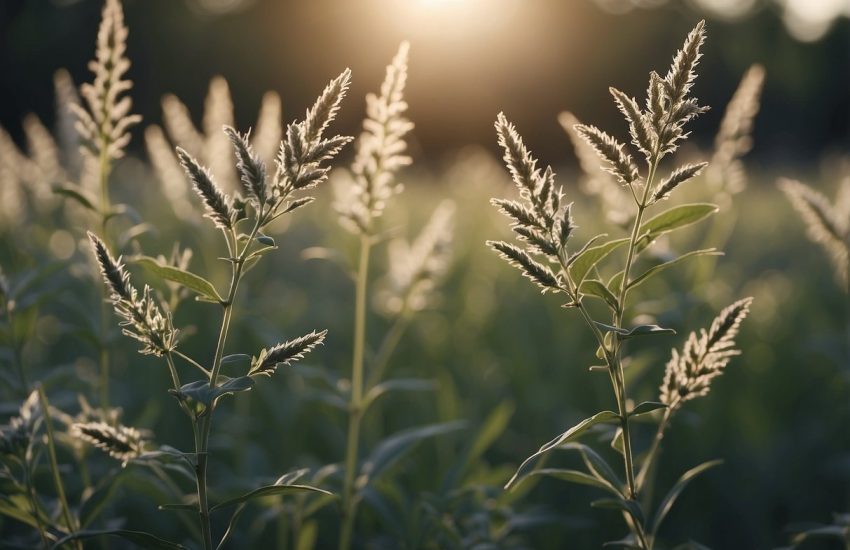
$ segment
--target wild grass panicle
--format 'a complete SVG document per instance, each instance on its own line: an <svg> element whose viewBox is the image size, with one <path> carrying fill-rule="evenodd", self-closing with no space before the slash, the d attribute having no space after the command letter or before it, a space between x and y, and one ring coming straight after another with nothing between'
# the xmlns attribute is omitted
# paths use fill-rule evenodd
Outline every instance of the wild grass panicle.
<svg viewBox="0 0 850 550"><path fill-rule="evenodd" d="M841 181L835 200L831 201L820 192L796 180L786 179L779 180L779 186L805 223L808 236L813 241L820 244L828 255L833 266L836 279L849 294L850 292L850 236L850 176Z"/></svg>
<svg viewBox="0 0 850 550"><path fill-rule="evenodd" d="M765 78L765 71L762 65L754 64L746 71L726 108L714 141L714 150L706 175L708 184L719 190L723 189L730 194L740 193L746 186L746 174L741 158L753 148L753 125L761 105L760 100Z"/></svg>
<svg viewBox="0 0 850 550"><path fill-rule="evenodd" d="M495 124L499 143L504 151L504 161L518 189L520 201L493 198L491 202L508 218L521 247L502 241L487 241L489 246L543 290L567 296L564 306L577 310L598 344L596 355L606 366L590 368L608 373L618 410L601 410L557 436L524 461L505 487L511 488L534 473L594 486L615 496L594 502L594 506L613 508L621 512L631 534L613 544L645 550L651 550L657 542L658 529L686 482L718 462L707 462L685 473L650 518L643 492L672 411L688 398L705 394L711 381L737 352L733 347L739 324L748 310L750 299L741 300L723 311L707 332L689 337L682 355L674 351L665 376L661 402L629 403L624 369L628 360L624 350L629 339L675 332L659 325L628 326L628 293L648 279L690 257L717 254L714 249L694 250L650 266L634 278L631 271L642 259L641 254L661 236L701 220L716 211L715 205L697 203L673 206L645 220L645 213L703 170L707 163L681 164L662 178L658 176L662 159L676 150L687 135L684 124L707 110L690 95L705 36L704 22L700 22L689 34L664 78L651 71L645 109L633 98L614 88L609 89L629 128L631 143L646 160L646 171L642 173L625 144L593 125L575 124L567 129L574 141L583 140L587 145L577 146L583 164L590 164L588 149L595 151L605 173L596 177L610 189L613 181L626 191L632 202L631 213L619 218L631 224L630 237L606 240L607 234L596 235L574 250L567 247L576 228L571 216L572 203L566 204L550 167L542 171L512 124L500 113ZM624 484L601 456L588 446L576 442L591 426L616 423L611 445L623 458ZM632 419L664 408L652 448L641 457L632 453ZM577 449L589 471L549 468L535 472L531 469L538 458L557 449ZM606 277L605 260L622 247L626 248L625 262ZM589 299L601 300L611 316L603 322L597 318L597 311L584 302ZM570 113L561 113L562 126L576 120ZM596 168L585 171L599 174Z"/></svg>
<svg viewBox="0 0 850 550"><path fill-rule="evenodd" d="M185 186L180 185L182 178L174 179L174 171L179 171L178 160L173 154L174 147L179 147L208 168L226 192L234 191L239 188L237 172L231 160L231 144L227 136L221 133L222 127L235 127L235 113L228 83L222 76L216 76L211 79L205 101L201 130L197 129L192 121L188 107L173 94L167 94L162 99L163 127L152 125L145 129L146 147L164 191L168 196L182 200L185 196ZM282 112L280 96L275 92L269 91L263 96L251 142L259 157L267 166L273 164L282 136ZM174 209L180 219L192 219L190 214L182 202Z"/></svg>
<svg viewBox="0 0 850 550"><path fill-rule="evenodd" d="M102 240L90 231L88 235L104 281L110 290L110 298L116 313L122 320L123 333L142 343L141 353L154 355L160 357L176 349L178 332L173 326L170 313L165 304L156 299L151 288L146 285L140 297L138 290L130 284L130 277L120 260L112 257Z"/></svg>
<svg viewBox="0 0 850 550"><path fill-rule="evenodd" d="M130 113L132 102L129 96L123 95L133 84L124 77L131 64L126 56L126 44L128 30L124 22L123 9L119 0L106 0L97 39L96 57L88 66L94 74L94 81L80 86L80 93L86 104L75 104L71 107L78 120L76 128L87 153L95 157L114 159L120 158L130 140L129 128L141 121L141 117Z"/></svg>
<svg viewBox="0 0 850 550"><path fill-rule="evenodd" d="M388 271L376 296L378 307L389 315L394 316L422 310L433 300L437 286L449 267L452 253L453 221L456 209L455 204L448 200L443 200L434 211L429 221L412 244L401 238L393 239L388 245Z"/></svg>
<svg viewBox="0 0 850 550"><path fill-rule="evenodd" d="M104 422L74 423L70 429L70 434L87 443L100 449L126 466L129 461L139 457L145 452L146 440L140 431L134 428L118 424L111 424Z"/></svg>
<svg viewBox="0 0 850 550"><path fill-rule="evenodd" d="M702 329L699 334L691 332L680 353L674 348L671 357L666 366L664 379L660 389L659 401L667 406L671 413L687 401L708 394L712 380L721 374L731 358L741 354L740 350L735 349L735 340L741 323L749 312L752 298L745 298L725 307L714 320L708 330Z"/></svg>
<svg viewBox="0 0 850 550"><path fill-rule="evenodd" d="M409 50L409 44L403 41L387 70L378 95L370 93L366 96L367 115L363 123L364 128L356 143L357 154L350 170L351 182L341 181L333 187L338 197L335 206L339 213L344 226L355 233L371 234L374 219L381 217L389 199L402 190L402 184L395 179L398 170L411 163L411 158L405 154L407 147L404 137L413 129L413 124L405 116L408 106L404 98Z"/></svg>

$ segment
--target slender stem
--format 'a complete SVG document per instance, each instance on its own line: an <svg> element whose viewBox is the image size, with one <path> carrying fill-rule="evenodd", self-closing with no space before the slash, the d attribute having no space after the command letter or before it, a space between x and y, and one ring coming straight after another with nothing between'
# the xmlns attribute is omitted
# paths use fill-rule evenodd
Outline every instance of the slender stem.
<svg viewBox="0 0 850 550"><path fill-rule="evenodd" d="M658 454L660 450L660 445L669 422L672 415L672 407L664 410L664 415L658 426L657 430L650 448L642 464L636 480L638 492L643 486L647 477L650 473Z"/></svg>
<svg viewBox="0 0 850 550"><path fill-rule="evenodd" d="M50 406L45 391L39 383L37 390L47 433L48 451L52 474L57 494L60 504L63 519L70 534L73 534L77 529L75 522L71 514L59 470L55 446L55 441L52 421L50 413ZM81 548L80 543L78 541L76 546Z"/></svg>
<svg viewBox="0 0 850 550"><path fill-rule="evenodd" d="M39 533L43 548L46 550L50 547L46 534L45 526L42 522L35 488L32 482L32 472L27 459L25 458L22 463L25 481L34 519Z"/></svg>
<svg viewBox="0 0 850 550"><path fill-rule="evenodd" d="M390 358L398 345L409 324L410 314L406 308L396 318L380 345L369 374L368 381L365 387L370 389L381 382Z"/></svg>
<svg viewBox="0 0 850 550"><path fill-rule="evenodd" d="M613 371L612 379L615 383L614 389L617 401L623 434L624 464L630 499L635 499L637 494L634 471L634 460L632 455L630 430L626 400L626 392L625 379L621 355L621 343L618 338L614 337L613 364L608 365ZM614 315L616 327L622 327L630 278L630 272L636 253L636 248L643 216L647 206L648 199L659 161L659 154L655 153L651 161L641 200L637 202L638 210L634 220L629 242L626 263L624 267L619 296L619 309Z"/></svg>
<svg viewBox="0 0 850 550"><path fill-rule="evenodd" d="M213 550L207 490L207 472L209 441L216 402L212 401L204 411L196 419L197 426L195 430L196 463L195 468L199 509L199 514L205 550ZM214 355L212 370L209 376L209 387L214 389L221 369L221 362L232 316L234 301L243 272L245 260L264 217L259 211L253 228L244 247L232 263L233 269L229 291L225 300L222 304L223 310L221 326ZM228 242L228 250L238 250L238 242L234 230L230 231L233 244L231 249L230 239L225 232L225 237Z"/></svg>
<svg viewBox="0 0 850 550"><path fill-rule="evenodd" d="M99 377L100 405L103 410L107 410L109 406L109 366L109 351L107 342L110 324L110 308L107 302L108 294L105 286L101 285L100 327L101 343L99 357ZM107 152L108 144L103 144L99 155L100 217L100 229L101 237L108 245L107 225L110 206L108 183L111 168Z"/></svg>
<svg viewBox="0 0 850 550"><path fill-rule="evenodd" d="M340 550L346 550L351 547L356 506L354 500L354 485L357 461L360 426L363 411L361 409L363 390L363 367L366 332L366 310L367 288L371 241L368 235L361 235L359 266L356 285L354 331L354 341L352 363L351 395L347 441L345 472L342 507L343 522L339 545Z"/></svg>
<svg viewBox="0 0 850 550"><path fill-rule="evenodd" d="M28 395L28 391L29 385L22 355L22 345L18 340L15 329L13 314L13 308L8 299L4 299L4 307L10 334L11 345L13 356L13 360L17 368L21 384L21 392L24 397Z"/></svg>

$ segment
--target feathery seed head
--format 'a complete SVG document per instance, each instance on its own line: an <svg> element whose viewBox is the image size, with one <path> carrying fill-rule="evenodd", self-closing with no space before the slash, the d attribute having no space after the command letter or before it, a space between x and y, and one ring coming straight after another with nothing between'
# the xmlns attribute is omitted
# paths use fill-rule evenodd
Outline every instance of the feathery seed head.
<svg viewBox="0 0 850 550"><path fill-rule="evenodd" d="M327 334L327 329L319 332L313 331L303 336L278 344L271 348L262 350L258 357L252 358L249 374L271 376L279 364L289 365L300 360L317 346L322 344Z"/></svg>
<svg viewBox="0 0 850 550"><path fill-rule="evenodd" d="M132 104L129 96L119 97L132 87L132 82L123 78L131 63L125 56L128 31L124 23L123 9L119 0L106 0L103 10L97 39L96 58L88 65L95 75L94 83L83 84L80 89L80 94L86 103L86 107L76 103L71 107L77 118L77 130L85 146L84 153L96 156L103 154L111 158L120 158L130 139L129 128L141 120L141 116L129 114Z"/></svg>
<svg viewBox="0 0 850 550"><path fill-rule="evenodd" d="M121 425L115 426L100 421L96 422L76 423L71 426L71 435L102 450L114 458L121 461L125 466L129 461L138 457L144 452L146 443L140 431L134 428Z"/></svg>
<svg viewBox="0 0 850 550"><path fill-rule="evenodd" d="M836 277L844 289L847 287L850 264L850 201L841 199L833 206L823 194L800 182L783 178L779 183L780 188L800 215L806 225L807 233L811 240L821 244L828 254L833 265ZM842 185L843 192L838 193L840 199L850 184L846 182Z"/></svg>
<svg viewBox="0 0 850 550"><path fill-rule="evenodd" d="M395 239L389 243L389 266L384 288L376 295L381 308L390 315L397 315L405 311L413 312L425 309L435 294L437 285L448 270L452 252L453 224L456 207L453 202L445 200L437 207L426 225L412 244L400 239Z"/></svg>
<svg viewBox="0 0 850 550"><path fill-rule="evenodd" d="M225 229L231 228L236 217L236 213L232 204L232 199L223 193L215 183L209 170L203 167L188 153L183 149L179 147L176 149L179 161L189 178L194 188L205 204L206 210L205 216L211 219L218 228Z"/></svg>
<svg viewBox="0 0 850 550"><path fill-rule="evenodd" d="M140 353L160 356L177 348L177 331L172 324L171 315L163 304L158 304L152 294L152 289L146 285L141 296L131 284L129 275L120 261L113 258L100 238L90 231L88 235L104 281L110 291L110 296L115 312L121 319L122 333L143 343Z"/></svg>
<svg viewBox="0 0 850 550"><path fill-rule="evenodd" d="M250 141L250 133L241 134L231 127L225 126L224 131L232 143L237 159L237 167L244 192L255 204L258 209L265 204L267 196L266 167L264 163L254 151Z"/></svg>
<svg viewBox="0 0 850 550"><path fill-rule="evenodd" d="M405 138L415 125L405 117L408 105L404 99L404 92L407 80L409 43L403 41L387 70L378 95L370 93L366 98L366 117L363 123L363 130L356 142L356 157L350 168L351 180L345 183L352 189L344 189L341 182L336 188L337 198L334 205L340 216L340 222L348 229L356 233L369 234L373 231L373 220L381 217L390 198L404 189L395 176L403 168L413 161L406 153L407 145Z"/></svg>
<svg viewBox="0 0 850 550"><path fill-rule="evenodd" d="M702 329L699 336L692 332L689 336L681 352L673 349L671 360L667 363L664 377L660 390L660 401L674 411L686 401L708 394L712 379L720 375L733 356L739 355L740 351L734 348L735 340L741 323L748 313L753 298L745 298L726 307L713 321L708 331Z"/></svg>
<svg viewBox="0 0 850 550"><path fill-rule="evenodd" d="M638 169L632 160L631 156L624 151L625 146L607 133L592 125L577 125L576 130L608 165L604 169L619 179L623 185L629 185L638 180L639 174Z"/></svg>

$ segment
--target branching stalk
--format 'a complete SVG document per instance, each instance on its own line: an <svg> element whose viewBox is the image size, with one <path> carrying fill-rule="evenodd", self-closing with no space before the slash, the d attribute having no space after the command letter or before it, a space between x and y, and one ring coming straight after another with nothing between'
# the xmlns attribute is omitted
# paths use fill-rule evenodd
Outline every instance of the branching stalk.
<svg viewBox="0 0 850 550"><path fill-rule="evenodd" d="M349 423L347 441L344 486L343 485L342 516L343 522L339 546L340 550L347 550L351 545L356 507L354 500L354 485L356 473L360 426L362 417L363 371L366 331L366 311L367 289L371 243L370 236L363 234L360 238L360 255L355 298L354 339L352 362L351 399L349 409Z"/></svg>

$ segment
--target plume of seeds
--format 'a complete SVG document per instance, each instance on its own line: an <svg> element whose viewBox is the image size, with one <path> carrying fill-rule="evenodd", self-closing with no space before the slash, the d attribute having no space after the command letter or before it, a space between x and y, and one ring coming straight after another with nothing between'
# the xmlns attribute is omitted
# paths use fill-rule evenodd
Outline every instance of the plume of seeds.
<svg viewBox="0 0 850 550"><path fill-rule="evenodd" d="M76 174L80 168L80 137L76 130L76 119L72 105L79 104L80 100L76 87L68 71L64 69L58 69L53 76L56 111L56 122L54 127L57 141L60 147L63 164L69 172Z"/></svg>
<svg viewBox="0 0 850 550"><path fill-rule="evenodd" d="M213 179L212 175L208 169L202 166L186 151L178 147L177 154L180 162L195 190L204 203L206 211L205 216L212 220L216 227L224 230L232 228L237 216L237 212L233 206L231 198L223 193Z"/></svg>
<svg viewBox="0 0 850 550"><path fill-rule="evenodd" d="M403 41L391 63L387 68L385 78L381 86L380 95L367 94L367 116L363 122L364 129L357 141L357 154L350 171L354 180L334 187L338 194L335 206L341 217L341 223L354 233L371 234L373 220L382 216L387 201L402 190L402 186L396 179L397 171L411 163L410 157L405 154L407 147L405 137L415 126L405 116L408 106L403 96L407 78L409 44Z"/></svg>
<svg viewBox="0 0 850 550"><path fill-rule="evenodd" d="M289 365L302 359L317 346L322 344L327 334L327 329L319 332L313 331L303 336L278 344L271 348L261 350L258 356L252 358L249 375L260 375L271 376L276 370L279 364Z"/></svg>
<svg viewBox="0 0 850 550"><path fill-rule="evenodd" d="M294 192L312 188L326 179L329 169L325 164L339 153L343 146L351 141L350 137L337 135L330 138L323 138L324 131L337 114L339 106L349 87L351 72L347 69L329 83L307 114L304 121L294 122L288 125L286 139L281 142L276 162L277 170L274 178L269 178L266 164L255 151L248 134L241 134L229 126L224 126L223 133L229 140L237 158L236 169L239 175L241 189L258 214L262 216L262 226L279 216L313 202L313 197L292 198ZM178 146L177 155L194 188L205 204L206 214L219 229L228 230L233 228L238 219L244 216L242 195L229 196L216 184L211 170L203 166L187 151Z"/></svg>
<svg viewBox="0 0 850 550"><path fill-rule="evenodd" d="M667 364L663 381L660 390L660 401L668 406L672 412L687 401L707 394L712 380L721 374L733 356L739 355L740 351L734 348L741 321L747 316L753 298L744 298L723 309L712 323L708 331L702 329L698 337L693 331L689 336L681 353L674 349L670 360Z"/></svg>
<svg viewBox="0 0 850 550"><path fill-rule="evenodd" d="M351 73L349 69L345 69L340 75L329 83L313 105L307 112L304 121L290 123L287 127L285 138L280 145L276 162L278 168L273 187L274 197L286 198L294 191L312 188L325 180L330 169L322 164L334 158L344 146L353 139L349 136L338 135L328 138L323 137L324 131L335 118L341 103L349 88Z"/></svg>
<svg viewBox="0 0 850 550"><path fill-rule="evenodd" d="M542 173L537 167L537 160L532 157L515 128L500 112L495 125L499 143L504 151L504 161L519 191L520 201L505 199L492 199L491 203L512 221L511 227L524 247L520 247L501 241L487 241L488 245L513 266L521 270L525 276L540 286L544 293L548 290L555 292L568 291L560 275L556 275L549 266L536 260L541 255L546 262L556 262L567 266L569 256L566 247L575 225L571 216L571 204L563 205L561 188L555 188L553 170L548 166Z"/></svg>
<svg viewBox="0 0 850 550"><path fill-rule="evenodd" d="M8 425L0 426L0 455L9 455L23 457L27 450L38 428L42 416L42 412L37 390L33 390L19 409L18 415L11 418Z"/></svg>
<svg viewBox="0 0 850 550"><path fill-rule="evenodd" d="M235 126L234 108L227 80L217 75L211 80L205 100L201 132L196 128L187 107L174 94L167 94L162 99L163 120L165 131L157 126L151 126L157 133L152 141L147 141L149 155L154 162L158 177L167 190L170 185L172 174L170 169L174 164L166 165L160 149L159 135L165 142L166 133L174 147L182 148L204 165L209 167L210 171L229 193L240 188L230 155L231 141L220 132L223 126ZM267 92L263 97L251 143L260 159L268 166L273 162L281 139L281 100L275 92ZM166 149L173 150L172 146L166 145Z"/></svg>
<svg viewBox="0 0 850 550"><path fill-rule="evenodd" d="M164 304L160 305L153 297L151 288L146 285L141 295L130 283L129 274L120 262L112 257L102 240L90 231L88 235L104 281L110 292L110 299L117 315L121 318L122 333L141 342L142 346L140 353L161 356L174 350L177 345L177 330L173 327L170 312L166 309L163 314Z"/></svg>
<svg viewBox="0 0 850 550"><path fill-rule="evenodd" d="M715 139L714 151L707 174L709 183L718 189L724 189L730 193L740 192L746 185L746 178L741 158L751 150L753 144L752 135L753 123L760 107L760 99L765 76L764 68L757 64L750 67L742 78L736 91L727 106L719 129Z"/></svg>
<svg viewBox="0 0 850 550"><path fill-rule="evenodd" d="M123 156L125 147L130 141L129 128L141 121L141 116L129 114L133 103L129 96L122 96L133 84L123 77L130 66L130 62L125 56L128 31L125 25L122 7L119 0L106 0L97 39L96 57L89 65L95 76L93 83L81 85L80 93L85 102L85 107L79 103L72 105L72 109L77 118L76 128L84 146L84 154L115 159Z"/></svg>
<svg viewBox="0 0 850 550"><path fill-rule="evenodd" d="M451 257L451 252L455 206L453 202L445 200L436 208L427 224L412 244L402 239L395 239L388 244L389 266L384 288L376 296L383 310L393 316L406 311L414 312L424 309L431 300L437 285L448 269Z"/></svg>
<svg viewBox="0 0 850 550"><path fill-rule="evenodd" d="M846 289L850 283L848 275L850 268L850 176L842 181L834 205L821 193L798 181L787 179L780 180L779 185L793 206L798 212L806 225L807 233L810 239L820 244L827 253L833 265L836 278Z"/></svg>
<svg viewBox="0 0 850 550"><path fill-rule="evenodd" d="M122 425L113 425L98 421L72 424L70 431L71 435L102 450L125 465L131 460L140 456L145 450L146 441L139 430Z"/></svg>
<svg viewBox="0 0 850 550"><path fill-rule="evenodd" d="M611 175L600 166L595 149L582 138L575 128L581 122L571 113L566 111L559 114L558 121L570 139L581 168L584 174L579 184L586 193L599 197L606 219L617 226L626 227L632 216L633 202L628 193Z"/></svg>
<svg viewBox="0 0 850 550"><path fill-rule="evenodd" d="M623 92L612 87L610 91L619 109L628 123L631 142L645 157L649 166L657 166L660 159L676 150L679 142L687 136L684 127L687 122L706 111L707 107L700 106L689 94L696 76L695 69L702 54L700 50L705 38L704 21L700 21L688 35L682 48L677 53L667 73L663 78L653 71L650 76L645 109L641 109L637 101ZM626 145L594 126L579 124L574 129L596 152L605 164L604 168L637 197L636 189L644 184L639 178L639 172L626 150ZM648 204L667 198L676 187L699 174L708 163L684 164L674 170L665 178L653 183Z"/></svg>

